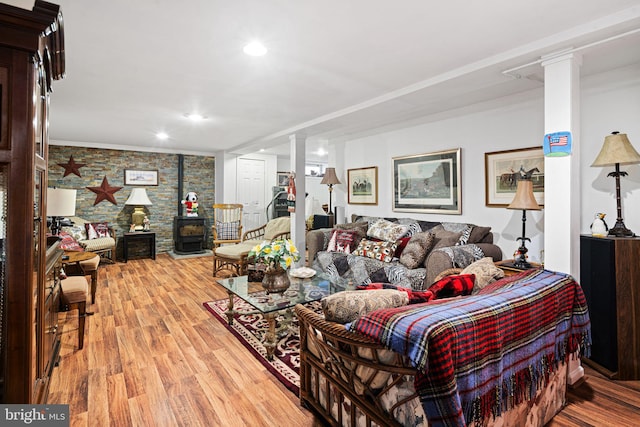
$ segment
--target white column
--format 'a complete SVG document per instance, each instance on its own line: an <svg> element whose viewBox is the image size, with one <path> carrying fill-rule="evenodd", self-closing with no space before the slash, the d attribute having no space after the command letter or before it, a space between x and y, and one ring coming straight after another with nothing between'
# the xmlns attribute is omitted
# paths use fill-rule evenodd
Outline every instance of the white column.
<svg viewBox="0 0 640 427"><path fill-rule="evenodd" d="M570 131L573 139L571 155L563 157L545 157L544 244L544 266L551 270L569 273L579 278L580 193L580 137L579 133L580 127L580 57L575 54L566 54L543 61L545 80L544 94L545 134L560 131Z"/></svg>
<svg viewBox="0 0 640 427"><path fill-rule="evenodd" d="M572 154L564 157L545 157L544 248L544 263L546 269L568 273L579 279L580 253L579 237L580 233L580 127L580 72L581 58L575 54L564 54L545 59L542 63L545 78L544 95L545 134L561 131L570 131L572 135ZM584 370L581 366L580 359L569 359L568 384L573 385L584 376Z"/></svg>
<svg viewBox="0 0 640 427"><path fill-rule="evenodd" d="M306 192L305 175L306 141L306 136L298 133L289 136L290 142L290 155L292 172L295 172L296 196L295 213L291 215L291 232L292 240L300 252L300 257L299 266L305 266L306 250L306 244L305 240L306 230L305 205L305 196Z"/></svg>

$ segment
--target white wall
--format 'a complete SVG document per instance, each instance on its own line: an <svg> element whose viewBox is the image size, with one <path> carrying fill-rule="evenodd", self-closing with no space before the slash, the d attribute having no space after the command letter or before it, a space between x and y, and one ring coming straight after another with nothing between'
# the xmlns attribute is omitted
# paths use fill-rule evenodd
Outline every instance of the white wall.
<svg viewBox="0 0 640 427"><path fill-rule="evenodd" d="M436 221L468 222L480 225L490 225L494 233L494 242L502 248L505 257L510 257L519 245L515 239L521 235L522 212L485 206L484 153L509 149L541 146L544 134L543 91L539 89L508 98L503 107L493 108L489 103L483 112L463 115L350 141L344 145L345 169L372 166L379 166L379 202L377 206L347 204L345 192L334 193L334 198L342 197L333 204L346 206L346 213L349 218L352 213L382 216L405 217ZM581 170L582 184L582 215L581 233L587 233L595 212L605 212L611 226L615 223L615 187L613 178L605 178L609 171L590 167L602 145L605 136L615 130L626 133L636 149L640 149L640 64L631 68L582 79L582 142ZM462 215L423 214L396 212L392 211L392 157L454 149L461 147L462 181ZM640 209L640 165L622 167L630 174L622 179L623 199L623 217L628 228L640 234L640 217L631 215ZM541 261L544 235L544 210L527 213L527 235L532 241L528 244L530 261ZM555 184L546 182L547 186Z"/></svg>

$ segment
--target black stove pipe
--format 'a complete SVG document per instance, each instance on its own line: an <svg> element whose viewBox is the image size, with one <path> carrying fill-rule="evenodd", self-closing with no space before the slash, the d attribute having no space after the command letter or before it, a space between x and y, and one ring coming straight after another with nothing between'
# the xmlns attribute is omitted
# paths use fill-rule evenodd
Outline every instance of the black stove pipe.
<svg viewBox="0 0 640 427"><path fill-rule="evenodd" d="M178 158L178 191L177 212L177 216L180 217L182 216L182 202L181 204L182 199L183 189L184 167L184 155L179 153Z"/></svg>

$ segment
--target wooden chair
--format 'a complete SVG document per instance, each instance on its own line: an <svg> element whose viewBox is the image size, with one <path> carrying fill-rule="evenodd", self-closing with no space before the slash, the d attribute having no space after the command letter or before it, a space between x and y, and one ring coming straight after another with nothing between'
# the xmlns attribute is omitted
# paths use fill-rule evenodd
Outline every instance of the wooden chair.
<svg viewBox="0 0 640 427"><path fill-rule="evenodd" d="M213 204L213 223L212 228L213 244L214 250L223 244L234 244L242 241L242 214L243 204Z"/></svg>

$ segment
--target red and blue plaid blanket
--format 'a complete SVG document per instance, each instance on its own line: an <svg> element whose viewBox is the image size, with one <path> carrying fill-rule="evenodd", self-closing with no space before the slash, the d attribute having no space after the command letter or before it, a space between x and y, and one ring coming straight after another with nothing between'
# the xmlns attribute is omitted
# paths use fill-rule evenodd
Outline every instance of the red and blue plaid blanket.
<svg viewBox="0 0 640 427"><path fill-rule="evenodd" d="M390 349L407 356L419 370L414 383L431 426L463 426L474 421L481 421L508 409L534 396L537 390L547 385L550 374L558 368L559 362L567 360L570 354L579 350L588 357L590 348L590 324L586 301L581 288L571 276L546 270L530 270L493 283L475 295L374 311L352 323L350 329L375 339Z"/></svg>

